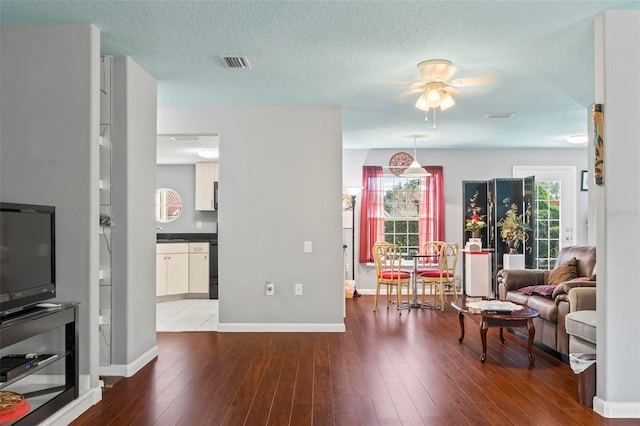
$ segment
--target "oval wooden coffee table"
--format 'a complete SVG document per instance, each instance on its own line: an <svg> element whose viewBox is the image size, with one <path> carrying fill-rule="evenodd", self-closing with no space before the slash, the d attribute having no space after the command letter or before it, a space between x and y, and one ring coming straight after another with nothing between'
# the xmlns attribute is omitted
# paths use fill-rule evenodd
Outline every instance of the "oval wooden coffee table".
<svg viewBox="0 0 640 426"><path fill-rule="evenodd" d="M462 342L465 334L464 321L465 316L479 324L483 352L479 360L484 363L486 361L487 345L486 336L488 328L493 327L500 327L500 339L503 344L505 343L503 332L503 328L507 327L526 327L528 331L527 353L531 367L535 361L532 355L532 347L535 334L533 319L539 316L539 312L524 305L514 304L520 306L521 309L512 311L511 313L497 313L494 311L484 311L468 307L466 303L476 302L483 299L475 298L469 298L462 296L451 303L452 307L458 311L461 334L458 340Z"/></svg>

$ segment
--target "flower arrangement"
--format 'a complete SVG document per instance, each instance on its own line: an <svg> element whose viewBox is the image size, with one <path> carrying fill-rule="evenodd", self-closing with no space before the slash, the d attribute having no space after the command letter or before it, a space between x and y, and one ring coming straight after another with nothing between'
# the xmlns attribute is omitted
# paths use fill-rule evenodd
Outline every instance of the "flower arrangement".
<svg viewBox="0 0 640 426"><path fill-rule="evenodd" d="M476 213L473 213L470 219L466 219L465 230L470 231L473 233L477 233L487 226L487 224L484 220L484 216L481 216Z"/></svg>
<svg viewBox="0 0 640 426"><path fill-rule="evenodd" d="M471 215L470 219L466 219L465 226L465 230L474 233L478 233L487 226L484 215L479 215L480 210L481 212L481 207L476 204L476 201L479 194L477 190L473 197L469 200L469 204L467 208L467 212L472 214Z"/></svg>
<svg viewBox="0 0 640 426"><path fill-rule="evenodd" d="M518 215L518 206L514 203L510 204L510 200L507 198L502 202L509 207L504 217L498 221L497 226L501 229L500 234L504 242L508 243L510 247L516 248L523 242L527 241L529 238L529 233L532 229L524 222L522 214Z"/></svg>

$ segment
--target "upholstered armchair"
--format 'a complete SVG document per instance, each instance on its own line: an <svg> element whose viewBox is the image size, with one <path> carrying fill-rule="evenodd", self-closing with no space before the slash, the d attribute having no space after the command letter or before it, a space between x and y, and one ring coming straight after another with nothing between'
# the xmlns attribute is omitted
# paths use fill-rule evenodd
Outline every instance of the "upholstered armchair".
<svg viewBox="0 0 640 426"><path fill-rule="evenodd" d="M554 268L550 271L538 270L520 270L516 269L500 270L497 275L499 298L526 305L540 312L540 317L533 320L536 328L536 340L566 356L569 352L568 338L565 325L565 318L568 313L576 310L595 309L595 295L596 277L594 273L596 262L596 254L595 247L589 246L572 246L561 249ZM595 288L592 292L578 292L570 298L570 289L588 287Z"/></svg>

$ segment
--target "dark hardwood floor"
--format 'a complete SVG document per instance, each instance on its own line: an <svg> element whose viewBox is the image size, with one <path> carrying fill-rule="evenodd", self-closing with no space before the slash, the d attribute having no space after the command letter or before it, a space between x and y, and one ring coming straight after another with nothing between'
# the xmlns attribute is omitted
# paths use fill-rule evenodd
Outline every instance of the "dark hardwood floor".
<svg viewBox="0 0 640 426"><path fill-rule="evenodd" d="M505 333L506 343L500 344L497 328L488 331L488 356L485 364L480 363L481 344L477 325L467 320L465 342L458 344L459 326L456 312L449 306L445 312L412 310L399 316L394 309L387 311L383 299L376 313L372 312L372 295L347 300L346 333L226 333L204 332L158 333L159 357L132 377L120 380L103 393L103 400L74 421L72 425L363 425L640 425L639 419L605 419L574 400L573 373L567 364L534 347L535 366L530 369L526 353L526 342L515 334Z"/></svg>

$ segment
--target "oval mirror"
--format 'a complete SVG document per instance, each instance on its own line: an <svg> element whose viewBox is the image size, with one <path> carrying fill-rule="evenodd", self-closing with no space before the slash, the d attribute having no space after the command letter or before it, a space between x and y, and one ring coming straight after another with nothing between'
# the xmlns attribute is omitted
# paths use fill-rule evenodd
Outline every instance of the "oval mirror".
<svg viewBox="0 0 640 426"><path fill-rule="evenodd" d="M169 188L161 188L156 191L156 204L155 208L156 214L156 221L165 223L173 221L179 216L182 210L182 201L180 195L175 191Z"/></svg>

